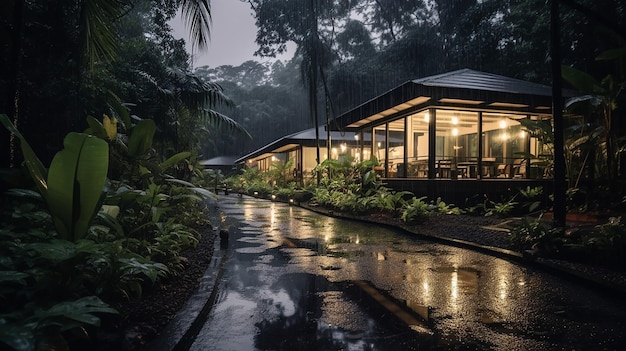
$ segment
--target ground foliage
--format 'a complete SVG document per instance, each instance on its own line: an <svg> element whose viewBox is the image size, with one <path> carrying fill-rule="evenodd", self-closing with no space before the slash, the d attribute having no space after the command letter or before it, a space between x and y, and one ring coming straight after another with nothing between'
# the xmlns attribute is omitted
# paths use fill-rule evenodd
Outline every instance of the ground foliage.
<svg viewBox="0 0 626 351"><path fill-rule="evenodd" d="M259 28L259 54L270 55L287 41L295 41L298 47L295 60L269 68L254 66L232 90L245 89L240 98L252 104L234 121L212 108L219 103L235 107L212 80L192 73L183 41L174 39L167 22L184 3L191 13L207 5L208 1L107 1L93 8L94 1L29 1L13 0L0 3L0 37L5 44L0 50L0 113L7 113L46 166L50 164L69 132L84 131L90 136L106 139L111 151L111 174L102 201L107 206L98 211L83 236L60 237L58 207L52 212L45 194L36 192L25 171L18 168L3 175L1 287L0 338L17 349L61 347L81 338L75 333L98 326L103 315L116 316L111 300L136 298L184 272L186 263L180 253L203 242L197 228L203 227L202 182L208 176L197 172L198 150L219 150L220 128L240 130L238 120L260 128L262 134L277 123L297 129L309 114L302 82L311 77L299 71L317 60L321 80L311 90L324 92L316 107L331 117L411 78L467 67L545 83L550 82L547 61L548 12L544 1L353 1L306 1L250 0ZM260 181L251 176L232 186L254 193L308 199L337 211L375 212L417 224L430 214L466 211L476 214L507 215L518 209L525 194L501 203L488 201L469 209L391 191L378 181L368 163L357 171L329 162L316 170L330 175L321 188L299 183L276 171L271 180ZM563 7L563 62L590 74L603 90L593 92L611 97L611 81L620 86L624 80L615 70L614 60L596 60L599 54L615 47L624 26L624 4L618 0L586 1L577 2L582 8ZM618 220L575 235L586 248L607 250L607 257L623 256L623 225ZM3 146L2 165L18 166L26 155L4 129L0 133ZM554 237L532 221L518 239L533 250ZM104 113L119 123L120 136L99 133L105 125ZM574 187L572 198L596 188L591 181L587 187ZM202 25L195 36L200 47L207 33ZM605 145L595 150L621 151L605 138ZM602 199L583 198L576 206L600 203ZM593 180L597 163L588 163L588 180ZM622 118L615 118L614 132L620 136ZM571 154L587 159L582 148ZM362 20L345 20L355 12ZM289 101L289 107L279 108L280 102ZM124 306L115 305L124 317ZM610 105L621 101L619 93ZM260 73L272 72L271 80ZM206 10L197 19L205 20Z"/></svg>
<svg viewBox="0 0 626 351"><path fill-rule="evenodd" d="M340 160L326 160L315 169L302 187L293 181L281 181L267 173L260 172L254 168L245 168L241 174L230 177L226 182L236 191L253 196L300 203L309 208L320 209L328 213L360 218L417 230L421 233L434 222L437 226L433 236L439 236L444 233L466 232L458 239L472 241L471 234L479 226L509 223L501 228L510 234L487 238L494 247L506 248L536 256L555 258L600 265L619 270L624 266L624 251L626 247L626 226L622 221L623 210L604 211L590 223L571 222L567 228L557 227L549 220L542 217L551 211L551 202L546 202L542 187L525 187L500 200L490 199L489 194L483 194L483 201L472 201L472 206L451 204L439 199L432 199L405 191L397 192L385 186L383 180L376 174L375 167L378 163L376 159L358 163L344 155ZM575 208L577 201L570 199L569 208ZM322 175L320 183L316 184L317 172ZM460 226L466 229L451 229Z"/></svg>

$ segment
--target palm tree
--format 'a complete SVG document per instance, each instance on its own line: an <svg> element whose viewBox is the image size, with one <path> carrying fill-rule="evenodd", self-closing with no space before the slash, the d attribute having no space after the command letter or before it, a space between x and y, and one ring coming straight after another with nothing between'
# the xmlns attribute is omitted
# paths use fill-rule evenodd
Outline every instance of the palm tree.
<svg viewBox="0 0 626 351"><path fill-rule="evenodd" d="M99 60L109 61L116 57L116 44L114 23L132 8L132 3L128 0L77 0L81 9L81 18L79 23L84 50L89 67ZM206 49L210 37L211 15L211 0L177 0L176 4L181 11L184 21L189 27L193 46L202 50Z"/></svg>
<svg viewBox="0 0 626 351"><path fill-rule="evenodd" d="M210 36L211 14L211 5L210 0L178 0L179 7L181 8L183 18L186 24L190 25L191 37L193 42L192 44L202 50L206 50Z"/></svg>
<svg viewBox="0 0 626 351"><path fill-rule="evenodd" d="M66 17L60 20L69 30L64 33L68 36L58 40L76 40L76 48L71 55L71 64L74 68L71 80L79 83L84 82L85 74L91 71L97 64L114 62L118 54L117 30L122 18L131 11L139 2L128 0L74 0L69 2L65 0L58 0L45 6L58 9ZM22 62L22 49L29 39L25 37L21 30L27 23L24 14L29 12L30 7L36 6L23 0L13 0L2 5L1 9L11 9L11 13L7 18L11 21L10 70L12 76L8 81L5 111L10 117L14 125L19 126L21 118L19 112L21 103L19 99L21 86L20 81L25 75ZM171 8L164 10L169 14L179 9L190 29L193 45L202 50L206 48L210 36L211 14L210 0L176 0ZM219 97L222 91L208 85L204 91L209 93L209 98L203 99L207 111L203 115L211 121L233 126L232 120L207 108L217 101L215 97ZM72 103L64 105L73 111L70 115L80 120L83 113L80 102L82 93L79 89L77 94L72 95ZM6 161L7 165L16 163L12 152L10 157ZM143 0L163 7L162 1L152 0ZM15 141L11 140L7 145L11 150L15 149ZM36 39L30 38L31 44Z"/></svg>
<svg viewBox="0 0 626 351"><path fill-rule="evenodd" d="M217 128L226 127L226 130L251 138L250 134L238 123L229 117L214 110L213 107L218 105L232 107L233 103L223 92L222 87L216 83L206 82L193 73L177 68L166 68L167 77L165 81L158 82L144 73L144 78L150 79L159 96L160 104L164 109L163 118L168 118L159 124L162 131L162 140L167 141L178 152L185 150L197 142L198 131L212 127ZM185 140L186 145L181 145L180 140Z"/></svg>

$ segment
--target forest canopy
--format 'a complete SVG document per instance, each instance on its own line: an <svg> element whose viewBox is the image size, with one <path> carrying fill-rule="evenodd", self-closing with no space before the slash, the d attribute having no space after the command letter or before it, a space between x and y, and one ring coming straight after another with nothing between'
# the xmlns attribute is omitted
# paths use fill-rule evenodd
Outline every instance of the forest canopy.
<svg viewBox="0 0 626 351"><path fill-rule="evenodd" d="M103 7L109 32L101 35L102 43L116 44L115 51L93 50L91 56L85 53L80 9L92 0L36 2L13 0L0 4L0 26L3 45L0 57L0 107L9 114L19 105L19 127L28 136L36 136L35 148L51 155L68 131L86 128L86 115L100 116L107 111L111 92L138 117L155 119L159 125L158 136L164 149L179 149L193 144L207 158L222 154L242 155L284 135L314 126L308 102L306 67L310 67L310 53L315 52L316 65L319 69L317 109L322 122L408 80L463 68L469 68L545 84L551 84L549 44L549 2L541 0L244 0L253 12L257 27L258 57L271 57L285 50L287 42L295 42L297 49L292 61L264 64L251 60L238 66L198 67L194 71L182 40L174 39L169 21L183 5L202 1L146 0L107 1L110 7ZM598 54L624 44L626 4L619 0L561 0L562 63L601 78L615 70L613 61L596 61ZM201 87L200 83L217 84L215 92L223 88L223 104L215 104L210 109L241 124L252 136L251 140L240 134L225 133L231 124L216 125L206 121L194 126L196 118L181 111L181 103L195 95L189 93ZM198 48L208 38L209 32L199 32L195 38ZM3 147L7 146L8 134L2 130ZM15 104L15 91L19 91L19 104ZM3 165L9 162L3 152ZM106 49L106 44L91 47Z"/></svg>

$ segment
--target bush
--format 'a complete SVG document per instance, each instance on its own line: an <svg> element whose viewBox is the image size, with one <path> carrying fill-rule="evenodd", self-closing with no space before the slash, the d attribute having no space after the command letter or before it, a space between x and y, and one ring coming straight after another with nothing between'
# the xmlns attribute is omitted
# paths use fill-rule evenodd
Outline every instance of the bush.
<svg viewBox="0 0 626 351"><path fill-rule="evenodd" d="M563 228L552 228L542 221L541 216L534 220L522 219L511 231L510 237L511 247L518 250L527 250L532 249L544 255L552 255L560 250L564 243Z"/></svg>
<svg viewBox="0 0 626 351"><path fill-rule="evenodd" d="M429 209L429 205L424 201L427 197L421 197L419 198L414 198L410 201L405 204L402 213L401 218L404 222L411 223L415 223L422 222L430 213Z"/></svg>

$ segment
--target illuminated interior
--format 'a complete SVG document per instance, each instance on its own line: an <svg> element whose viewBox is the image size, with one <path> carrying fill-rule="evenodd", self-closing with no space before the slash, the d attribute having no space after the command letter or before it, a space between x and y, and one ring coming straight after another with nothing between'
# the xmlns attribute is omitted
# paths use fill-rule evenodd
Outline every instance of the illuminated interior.
<svg viewBox="0 0 626 351"><path fill-rule="evenodd" d="M548 160L551 159L551 151L539 140L528 133L519 121L523 119L535 120L550 117L494 112L483 112L448 109L426 109L373 127L374 140L372 144L372 152L381 164L380 170L383 177L429 178L429 174L434 178L543 178L552 176ZM482 137L479 139L479 126L482 126Z"/></svg>

